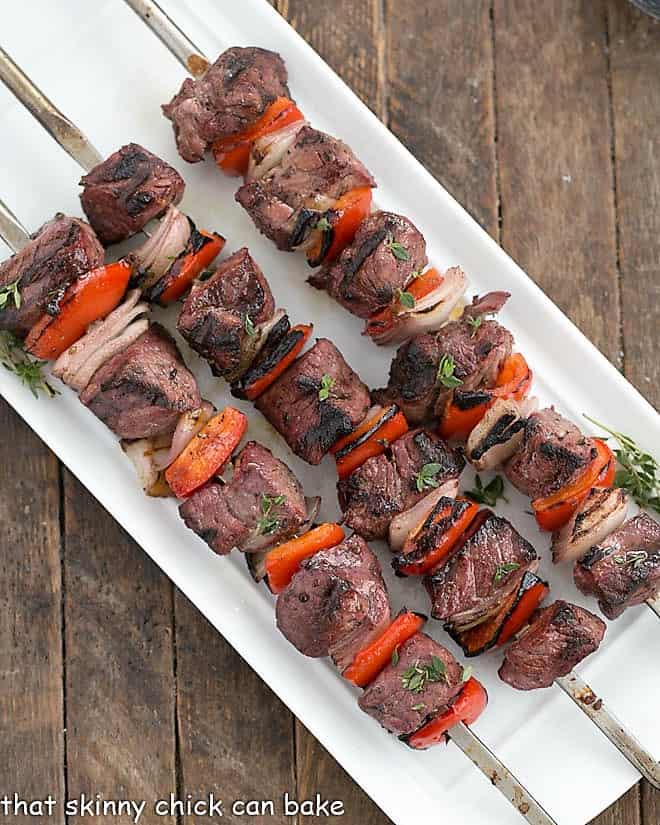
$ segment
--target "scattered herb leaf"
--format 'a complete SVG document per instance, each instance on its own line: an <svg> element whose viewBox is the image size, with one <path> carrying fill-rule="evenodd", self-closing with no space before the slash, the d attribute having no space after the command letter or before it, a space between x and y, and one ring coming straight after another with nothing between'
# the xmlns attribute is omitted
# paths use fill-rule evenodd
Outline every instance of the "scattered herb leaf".
<svg viewBox="0 0 660 825"><path fill-rule="evenodd" d="M394 667L398 664L399 660L399 652L398 647L397 645L392 652L391 657L391 663Z"/></svg>
<svg viewBox="0 0 660 825"><path fill-rule="evenodd" d="M462 667L461 681L464 683L468 681L472 677L473 671L473 667L470 665Z"/></svg>
<svg viewBox="0 0 660 825"><path fill-rule="evenodd" d="M617 555L613 556L613 559L617 565L626 566L631 566L633 570L640 568L648 559L648 552L643 550L633 550L627 552L623 555Z"/></svg>
<svg viewBox="0 0 660 825"><path fill-rule="evenodd" d="M628 491L641 508L648 508L660 513L660 468L655 458L641 449L630 437L611 429L586 414L585 417L588 421L604 430L619 443L620 448L614 451L620 468L615 475L614 485Z"/></svg>
<svg viewBox="0 0 660 825"><path fill-rule="evenodd" d="M481 315L471 316L473 315L468 315L466 320L472 331L471 336L473 339L476 335L478 330L482 324L483 320L483 316Z"/></svg>
<svg viewBox="0 0 660 825"><path fill-rule="evenodd" d="M401 675L402 686L406 689L414 693L421 693L427 682L438 682L442 680L446 680L446 667L443 661L437 656L433 656L430 664L421 665L417 663L406 669Z"/></svg>
<svg viewBox="0 0 660 825"><path fill-rule="evenodd" d="M256 335L256 329L254 323L247 312L245 316L244 327L245 331L248 336L253 337Z"/></svg>
<svg viewBox="0 0 660 825"><path fill-rule="evenodd" d="M462 380L455 376L455 372L456 364L452 356L448 354L443 354L438 367L437 376L437 382L448 388L452 389L459 386L463 383Z"/></svg>
<svg viewBox="0 0 660 825"><path fill-rule="evenodd" d="M436 476L443 468L441 464L433 462L424 465L415 477L415 482L418 492L422 492L426 489L433 488L437 488L439 485Z"/></svg>
<svg viewBox="0 0 660 825"><path fill-rule="evenodd" d="M60 393L48 383L42 372L46 362L34 359L24 351L22 342L16 336L9 332L1 332L0 337L0 363L9 371L14 373L24 385L30 389L34 396L38 398L39 392L43 392L47 397L52 397Z"/></svg>
<svg viewBox="0 0 660 825"><path fill-rule="evenodd" d="M386 242L386 246L392 254L396 259L401 261L405 261L409 260L409 254L406 248L400 243L392 239Z"/></svg>
<svg viewBox="0 0 660 825"><path fill-rule="evenodd" d="M314 228L318 230L325 231L331 230L332 226L328 218L324 215L316 223Z"/></svg>
<svg viewBox="0 0 660 825"><path fill-rule="evenodd" d="M475 476L475 488L465 492L465 496L478 503L485 504L488 506L494 507L499 499L507 501L503 493L504 489L504 483L502 477L497 475L484 487L479 475Z"/></svg>
<svg viewBox="0 0 660 825"><path fill-rule="evenodd" d="M276 531L280 524L280 520L272 515L273 507L279 506L285 502L286 498L284 495L270 496L266 494L262 494L260 507L261 511L261 516L257 522L256 529L257 535L268 535Z"/></svg>
<svg viewBox="0 0 660 825"><path fill-rule="evenodd" d="M415 306L415 299L413 295L409 292L399 289L396 294L397 299L400 305L408 309L413 309Z"/></svg>
<svg viewBox="0 0 660 825"><path fill-rule="evenodd" d="M336 382L334 378L328 374L324 374L321 378L320 384L320 388L318 392L318 400L323 401L327 400L331 397L331 392Z"/></svg>
<svg viewBox="0 0 660 825"><path fill-rule="evenodd" d="M496 584L503 580L510 572L517 570L521 565L517 563L504 563L497 565L493 579L493 582Z"/></svg>
<svg viewBox="0 0 660 825"><path fill-rule="evenodd" d="M0 289L0 310L4 309L11 299L13 302L15 309L20 309L21 305L21 295L18 287L20 278Z"/></svg>

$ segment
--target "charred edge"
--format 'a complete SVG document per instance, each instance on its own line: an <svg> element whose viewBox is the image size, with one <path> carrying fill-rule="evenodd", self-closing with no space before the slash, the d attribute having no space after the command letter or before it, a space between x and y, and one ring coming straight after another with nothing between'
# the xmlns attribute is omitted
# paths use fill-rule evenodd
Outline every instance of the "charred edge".
<svg viewBox="0 0 660 825"><path fill-rule="evenodd" d="M294 248L300 245L305 239L311 227L312 220L316 222L319 218L319 212L303 208L300 211L290 237L289 247Z"/></svg>
<svg viewBox="0 0 660 825"><path fill-rule="evenodd" d="M393 418L398 412L398 406L392 405L385 411L369 429L358 438L348 444L336 453L336 458L340 459L347 455L355 449L363 444L371 438L377 430L381 428L385 423Z"/></svg>
<svg viewBox="0 0 660 825"><path fill-rule="evenodd" d="M387 228L382 228L375 232L363 242L355 252L353 256L343 263L342 268L343 277L340 289L342 295L346 300L352 297L350 290L351 281L367 259L389 235Z"/></svg>
<svg viewBox="0 0 660 825"><path fill-rule="evenodd" d="M277 343L273 349L267 353L265 357L246 372L241 381L236 383L232 388L232 393L237 397L245 397L238 393L243 393L258 380L272 371L284 357L286 357L304 336L304 332L300 330L289 330Z"/></svg>
<svg viewBox="0 0 660 825"><path fill-rule="evenodd" d="M463 391L456 389L453 394L453 402L456 407L461 410L468 410L488 402L492 399L492 394L485 390Z"/></svg>
<svg viewBox="0 0 660 825"><path fill-rule="evenodd" d="M311 267L317 267L322 264L334 240L335 234L333 223L336 218L337 213L332 210L328 210L324 215L330 224L330 228L321 231L321 241L319 254L313 258L308 258L308 265Z"/></svg>
<svg viewBox="0 0 660 825"><path fill-rule="evenodd" d="M481 444L471 452L469 458L474 461L480 459L484 454L497 445L506 443L510 438L525 427L525 420L521 418L517 419L514 414L506 414L500 417Z"/></svg>

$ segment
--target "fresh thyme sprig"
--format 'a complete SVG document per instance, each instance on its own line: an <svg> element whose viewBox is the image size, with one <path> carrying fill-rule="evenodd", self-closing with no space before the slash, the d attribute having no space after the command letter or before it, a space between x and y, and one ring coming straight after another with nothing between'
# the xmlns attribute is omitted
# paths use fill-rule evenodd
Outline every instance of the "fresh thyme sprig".
<svg viewBox="0 0 660 825"><path fill-rule="evenodd" d="M626 552L624 555L614 555L613 559L616 564L622 566L629 566L634 570L635 570L644 565L647 561L649 556L647 551L643 550L634 550Z"/></svg>
<svg viewBox="0 0 660 825"><path fill-rule="evenodd" d="M269 535L276 531L280 525L280 520L273 515L272 511L274 507L282 505L286 499L285 495L270 496L264 493L261 496L261 502L260 506L261 512L261 516L257 522L256 531L258 535Z"/></svg>
<svg viewBox="0 0 660 825"><path fill-rule="evenodd" d="M514 571L520 568L520 564L514 562L510 563L506 563L498 564L495 571L493 578L493 583L497 584L503 580L509 573Z"/></svg>
<svg viewBox="0 0 660 825"><path fill-rule="evenodd" d="M415 475L415 484L418 492L422 492L426 489L439 487L439 483L437 479L437 475L443 468L442 464L434 462L430 462L422 466L421 470Z"/></svg>
<svg viewBox="0 0 660 825"><path fill-rule="evenodd" d="M400 305L408 309L414 309L415 305L415 298L411 293L401 289L396 291L396 297Z"/></svg>
<svg viewBox="0 0 660 825"><path fill-rule="evenodd" d="M619 444L619 448L614 451L620 468L615 475L614 485L628 491L641 508L651 509L660 514L660 468L655 458L641 449L630 437L612 429L585 414L586 419L612 436Z"/></svg>
<svg viewBox="0 0 660 825"><path fill-rule="evenodd" d="M413 693L422 693L427 682L438 682L442 680L446 681L446 667L443 661L437 656L432 656L431 663L422 665L418 663L407 668L401 675L401 681L403 688Z"/></svg>
<svg viewBox="0 0 660 825"><path fill-rule="evenodd" d="M462 384L462 380L455 375L456 364L452 356L445 353L440 360L437 372L437 382L450 389L454 389Z"/></svg>
<svg viewBox="0 0 660 825"><path fill-rule="evenodd" d="M465 495L473 501L494 507L500 498L506 501L504 494L504 483L502 477L497 475L484 487L479 475L475 476L475 487L471 490L465 491Z"/></svg>
<svg viewBox="0 0 660 825"><path fill-rule="evenodd" d="M333 377L328 374L323 374L321 378L318 396L319 401L327 401L331 396L332 390L335 385L336 381Z"/></svg>
<svg viewBox="0 0 660 825"><path fill-rule="evenodd" d="M12 300L15 308L20 309L22 300L20 292L18 287L20 278L0 289L0 311L6 307L10 300Z"/></svg>
<svg viewBox="0 0 660 825"><path fill-rule="evenodd" d="M405 261L409 260L409 254L407 250L400 242L391 239L386 242L385 245L396 259L401 261Z"/></svg>
<svg viewBox="0 0 660 825"><path fill-rule="evenodd" d="M0 333L0 363L9 371L14 373L24 385L30 389L34 396L38 398L39 392L43 392L47 397L52 397L60 393L50 385L44 376L42 371L46 362L34 359L24 350L22 342L13 334L7 331Z"/></svg>

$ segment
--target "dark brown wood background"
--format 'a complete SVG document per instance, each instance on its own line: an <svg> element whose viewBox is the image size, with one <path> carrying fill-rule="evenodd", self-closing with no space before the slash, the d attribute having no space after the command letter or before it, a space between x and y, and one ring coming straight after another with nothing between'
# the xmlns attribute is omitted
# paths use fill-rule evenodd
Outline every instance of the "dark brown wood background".
<svg viewBox="0 0 660 825"><path fill-rule="evenodd" d="M660 26L637 12L624 0L543 0L275 0L278 9L447 188L506 249L653 404L660 401L660 368L657 354L660 261ZM77 796L82 792L151 800L163 795L213 792L225 798L278 798L285 789L301 798L316 792L346 801L346 824L382 825L388 821L210 626L3 401L0 408L2 485L3 569L0 578L0 719L2 738L0 789L31 798L46 794ZM595 821L599 825L659 825L660 795L641 783ZM142 823L170 823L144 815Z"/></svg>

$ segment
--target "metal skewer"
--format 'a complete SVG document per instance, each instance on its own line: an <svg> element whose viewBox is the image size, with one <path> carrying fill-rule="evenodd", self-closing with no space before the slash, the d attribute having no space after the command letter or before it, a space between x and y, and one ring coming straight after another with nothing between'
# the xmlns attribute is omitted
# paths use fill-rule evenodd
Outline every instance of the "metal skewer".
<svg viewBox="0 0 660 825"><path fill-rule="evenodd" d="M104 159L81 131L41 92L15 63L4 49L0 46L0 79L18 99L81 167L88 172Z"/></svg>
<svg viewBox="0 0 660 825"><path fill-rule="evenodd" d="M630 733L597 695L592 688L577 676L572 673L564 677L559 677L554 681L596 725L609 740L648 781L656 788L660 789L660 765L635 737Z"/></svg>
<svg viewBox="0 0 660 825"><path fill-rule="evenodd" d="M4 202L0 199L0 237L13 252L16 253L26 246L30 239L29 233L14 214Z"/></svg>
<svg viewBox="0 0 660 825"><path fill-rule="evenodd" d="M656 596L655 598L647 600L646 603L650 609L654 612L657 617L660 618L660 596Z"/></svg>

